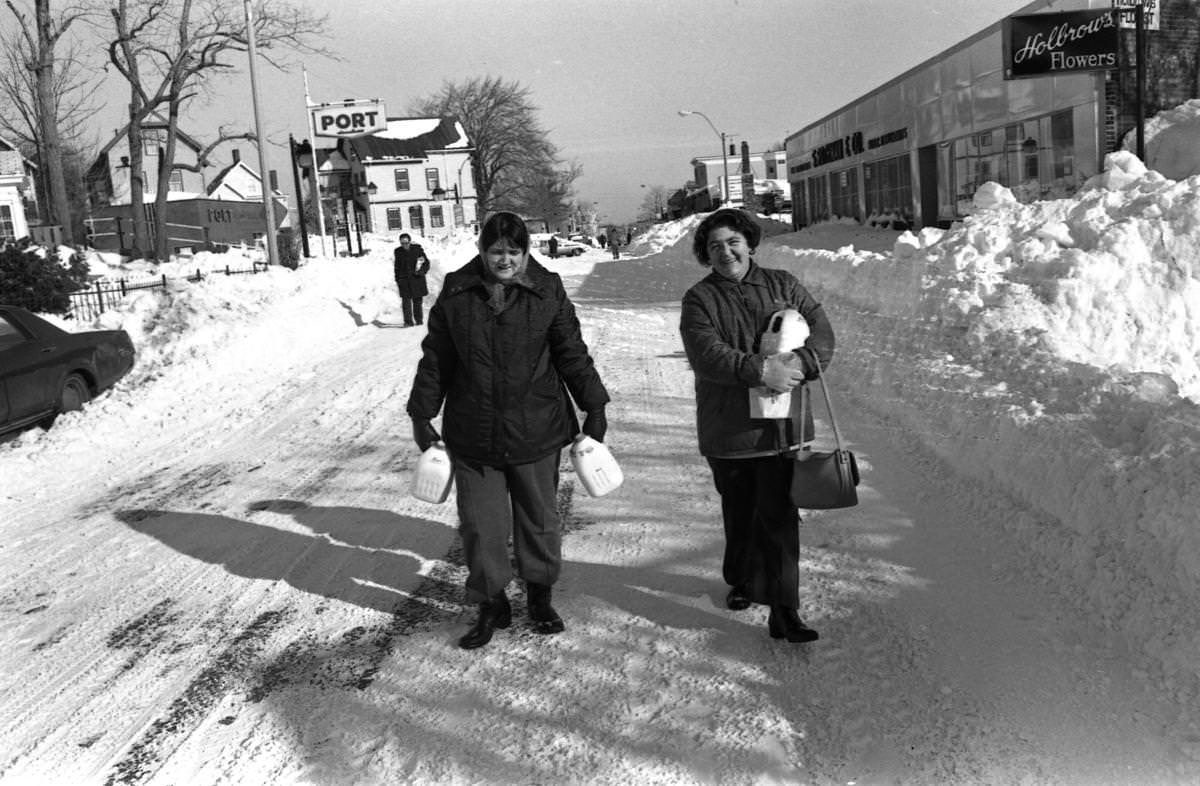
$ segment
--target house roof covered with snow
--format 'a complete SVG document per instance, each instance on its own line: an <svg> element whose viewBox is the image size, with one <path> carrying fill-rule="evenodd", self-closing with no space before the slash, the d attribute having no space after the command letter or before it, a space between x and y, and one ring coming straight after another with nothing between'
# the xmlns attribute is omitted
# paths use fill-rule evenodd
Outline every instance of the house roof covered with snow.
<svg viewBox="0 0 1200 786"><path fill-rule="evenodd" d="M471 147L466 132L459 121L451 117L422 117L418 118L388 118L388 128L375 134L346 140L361 161L388 159L424 159L428 151L457 149L465 151Z"/></svg>

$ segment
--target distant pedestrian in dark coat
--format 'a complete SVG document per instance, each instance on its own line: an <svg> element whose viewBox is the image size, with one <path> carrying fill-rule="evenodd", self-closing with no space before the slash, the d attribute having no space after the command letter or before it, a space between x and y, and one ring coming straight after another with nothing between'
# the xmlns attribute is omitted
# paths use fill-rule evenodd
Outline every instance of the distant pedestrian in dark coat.
<svg viewBox="0 0 1200 786"><path fill-rule="evenodd" d="M394 252L394 271L395 279L402 302L404 326L420 325L423 323L423 297L429 294L425 276L429 269L429 262L421 245L412 243L409 233L400 234L399 245Z"/></svg>
<svg viewBox="0 0 1200 786"><path fill-rule="evenodd" d="M752 602L770 606L769 635L793 642L813 641L819 636L799 619L799 516L790 494L795 451L811 438L811 418L751 418L750 389L767 387L779 394L795 390L806 397L805 381L815 379L819 368L827 367L834 353L834 333L822 307L790 272L759 267L754 260L762 230L748 212L723 208L706 217L697 228L692 249L698 261L713 271L687 291L682 300L680 329L687 357L694 374L699 448L709 463L720 499L726 539L722 575L730 588L725 602L731 610L747 609ZM776 311L789 308L797 310L809 326L809 336L803 347L788 347L795 355L794 363L760 351L760 339ZM812 413L803 404L796 411Z"/></svg>
<svg viewBox="0 0 1200 786"><path fill-rule="evenodd" d="M608 245L612 253L613 259L619 259L619 254L620 238L619 233L615 227L608 230Z"/></svg>
<svg viewBox="0 0 1200 786"><path fill-rule="evenodd" d="M582 432L601 442L606 434L605 406L610 400L582 337L581 326L559 276L539 264L529 253L530 237L524 222L513 213L500 212L487 219L478 238L479 255L447 276L433 307L407 408L413 424L413 437L422 451L441 438L430 422L444 406L442 425L454 470L460 532L467 569L466 600L479 604L479 618L458 644L467 650L488 644L495 630L511 624L511 608L505 590L513 575L507 542L511 536L517 572L526 585L529 615L538 634L562 632L565 624L551 605L551 588L560 574L562 523L559 516L557 492L561 452L580 432L575 406L587 413Z"/></svg>
<svg viewBox="0 0 1200 786"><path fill-rule="evenodd" d="M551 235L548 241L549 258L557 258L558 241L555 235Z"/></svg>

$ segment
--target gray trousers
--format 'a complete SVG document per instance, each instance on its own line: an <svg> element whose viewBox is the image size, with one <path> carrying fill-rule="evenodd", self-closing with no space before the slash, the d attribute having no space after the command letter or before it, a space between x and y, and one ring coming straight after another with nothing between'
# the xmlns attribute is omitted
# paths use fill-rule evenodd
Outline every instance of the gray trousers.
<svg viewBox="0 0 1200 786"><path fill-rule="evenodd" d="M467 566L466 599L469 603L483 602L504 590L512 578L513 572L508 550L508 542L511 535L517 574L523 581L550 586L556 582L561 568L562 525L557 508L560 450L551 455L529 464L494 467L453 459L460 534Z"/></svg>

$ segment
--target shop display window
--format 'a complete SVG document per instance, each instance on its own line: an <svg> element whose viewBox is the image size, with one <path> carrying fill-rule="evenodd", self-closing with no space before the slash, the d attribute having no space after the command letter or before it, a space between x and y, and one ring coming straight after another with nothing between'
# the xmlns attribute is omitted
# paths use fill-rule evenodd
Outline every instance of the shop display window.
<svg viewBox="0 0 1200 786"><path fill-rule="evenodd" d="M906 229L913 224L911 172L909 156L907 154L865 164L863 170L864 185L863 186L867 212L866 223L873 226L881 226L896 229Z"/></svg>
<svg viewBox="0 0 1200 786"><path fill-rule="evenodd" d="M862 218L859 211L858 178L857 167L850 167L829 174L830 188L830 210L833 218L853 218L858 220Z"/></svg>
<svg viewBox="0 0 1200 786"><path fill-rule="evenodd" d="M948 143L948 152L939 163L943 168L943 184L948 184L955 216L962 216L970 212L975 191L985 182L993 181L1009 188L1019 201L1028 203L1040 199L1062 198L1074 192L1082 180L1076 169L1076 159L1073 110L1069 109L1052 114L961 137ZM941 193L940 200L942 217L947 218L946 193Z"/></svg>
<svg viewBox="0 0 1200 786"><path fill-rule="evenodd" d="M808 203L810 211L810 218L813 223L830 219L830 212L828 195L825 185L827 177L823 176L817 176L807 180L808 192Z"/></svg>

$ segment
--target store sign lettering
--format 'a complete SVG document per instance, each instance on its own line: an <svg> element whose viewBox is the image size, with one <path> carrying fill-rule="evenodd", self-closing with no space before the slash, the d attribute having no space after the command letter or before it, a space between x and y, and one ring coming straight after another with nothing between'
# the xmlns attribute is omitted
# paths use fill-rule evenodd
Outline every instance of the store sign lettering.
<svg viewBox="0 0 1200 786"><path fill-rule="evenodd" d="M908 128L902 128L894 130L872 138L867 141L867 148L871 150L899 141L906 139L908 135Z"/></svg>
<svg viewBox="0 0 1200 786"><path fill-rule="evenodd" d="M1004 23L1005 79L1011 79L1050 75L1058 73L1115 69L1118 65L1119 39L1117 21L1112 11L1102 10L1027 15L1008 17Z"/></svg>
<svg viewBox="0 0 1200 786"><path fill-rule="evenodd" d="M385 130L387 126L386 113L382 103L355 102L342 105L323 105L312 110L314 132L316 136L329 137L358 137Z"/></svg>
<svg viewBox="0 0 1200 786"><path fill-rule="evenodd" d="M825 144L813 150L811 155L813 168L840 160L852 155L857 155L864 152L864 141L862 132L855 132L847 136Z"/></svg>

